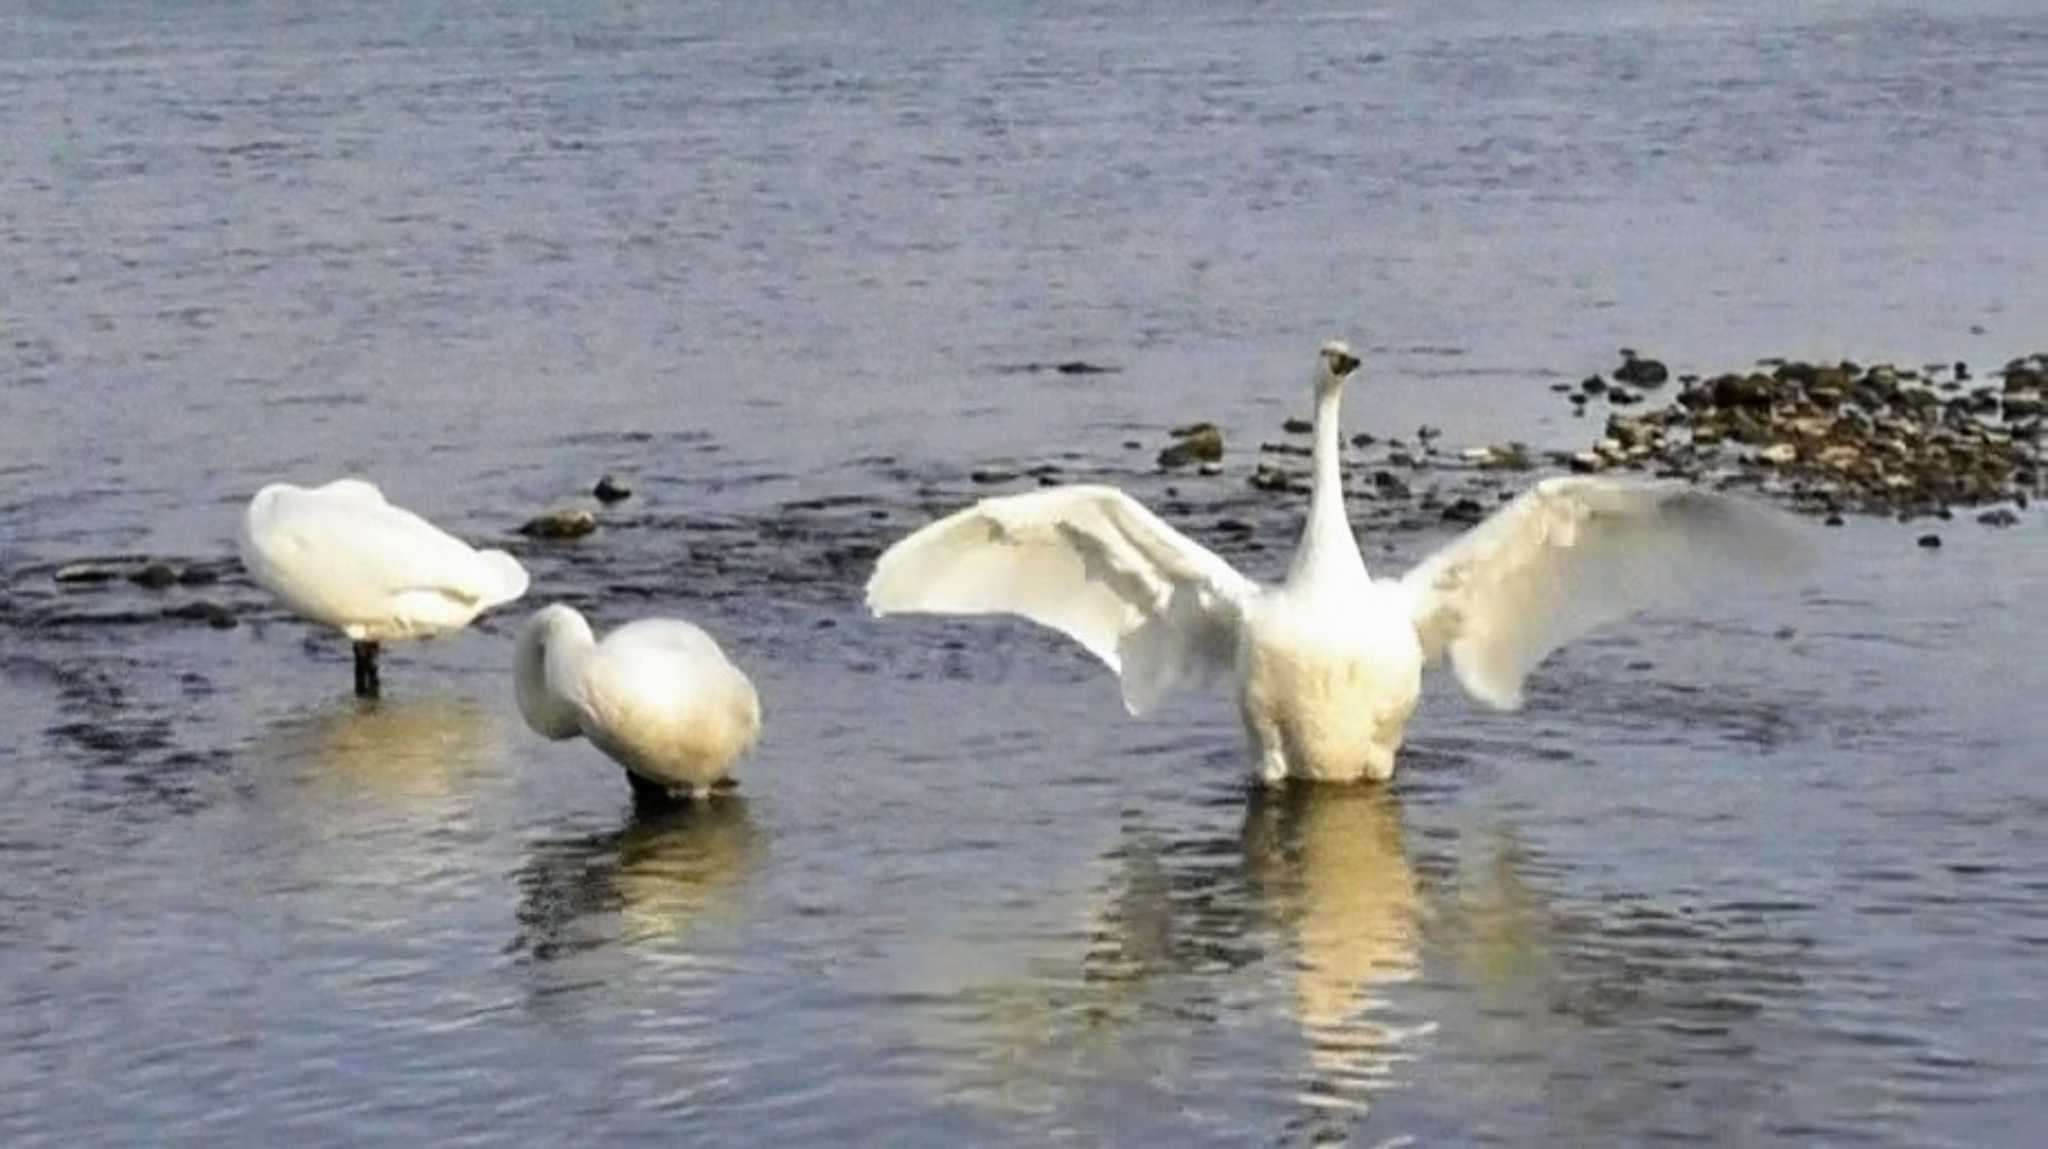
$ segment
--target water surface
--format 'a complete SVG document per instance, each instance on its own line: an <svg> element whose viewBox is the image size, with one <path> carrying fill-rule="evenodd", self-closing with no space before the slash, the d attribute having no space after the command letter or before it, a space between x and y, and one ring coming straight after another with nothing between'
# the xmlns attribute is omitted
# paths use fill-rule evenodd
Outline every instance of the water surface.
<svg viewBox="0 0 2048 1149"><path fill-rule="evenodd" d="M1491 715L1434 682L1392 788L1248 796L1228 703L1184 697L1149 722L1127 721L1107 677L1057 637L1006 623L870 622L856 600L874 546L979 492L970 470L1043 464L1123 482L1257 576L1279 574L1300 507L1246 488L1258 444L1304 408L1311 348L1338 333L1369 352L1351 428L1567 445L1591 433L1547 392L1637 345L1698 371L1770 353L1995 363L2043 344L2048 30L2026 4L1561 3L1213 9L1114 1L1014 17L912 3L776 11L711 6L391 4L205 11L138 0L0 14L0 717L0 1138L10 1144L479 1142L1020 1144L2030 1144L2048 1024L2036 977L2048 938L2041 650L2048 540L2035 516L2008 530L1863 522L1824 535L1821 569L1785 590L1719 589L1691 616L1642 618L1560 653L1538 673L1523 714ZM603 626L665 610L701 620L758 680L769 723L738 800L702 812L644 813L594 750L532 738L510 707L510 611L451 641L391 654L381 703L349 699L346 649L273 610L237 575L206 588L58 587L53 567L86 554L228 555L237 509L261 482L361 472L441 524L489 540L613 470L638 490L582 544L524 547L537 601L577 601ZM1232 445L1223 477L1173 480L1144 474L1167 425L1217 419ZM1395 572L1449 536L1360 505L1370 565ZM241 612L229 631L158 616L200 598ZM1075 357L1122 368L1088 377L1013 369Z"/></svg>

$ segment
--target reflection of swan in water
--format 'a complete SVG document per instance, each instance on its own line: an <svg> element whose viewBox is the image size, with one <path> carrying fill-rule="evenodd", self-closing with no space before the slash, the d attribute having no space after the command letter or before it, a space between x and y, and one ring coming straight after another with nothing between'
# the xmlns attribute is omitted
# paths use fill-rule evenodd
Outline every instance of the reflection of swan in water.
<svg viewBox="0 0 2048 1149"><path fill-rule="evenodd" d="M1313 1104L1348 1105L1360 1099L1355 1096L1388 1082L1413 1051L1400 1048L1409 1038L1434 1028L1429 1023L1400 1027L1375 1018L1374 986L1410 981L1419 973L1419 935L1424 906L1404 849L1400 807L1391 794L1379 789L1300 786L1257 796L1247 814L1242 838L1246 865L1271 910L1295 945L1294 1013L1310 1048L1312 1080L1303 1099Z"/></svg>
<svg viewBox="0 0 2048 1149"><path fill-rule="evenodd" d="M620 829L542 841L516 877L521 889L520 934L512 948L538 961L550 961L615 946L654 951L702 919L731 908L736 890L766 847L764 835L748 814L745 799L730 795L717 802L672 807L642 804Z"/></svg>
<svg viewBox="0 0 2048 1149"><path fill-rule="evenodd" d="M290 763L290 772L307 785L326 793L340 787L397 797L445 795L459 776L475 770L491 740L492 717L474 698L429 696L390 702L349 699L279 723L254 750L260 758Z"/></svg>
<svg viewBox="0 0 2048 1149"><path fill-rule="evenodd" d="M951 1056L949 1087L992 1108L1050 1110L1073 1104L1077 1095L1153 1087L1178 1097L1202 1096L1227 1109L1231 1088L1257 1088L1256 1081L1188 1079L1190 1068L1208 1061L1197 1048L1212 1035L1227 1037L1276 1012L1288 1017L1307 1047L1304 1084L1287 1097L1320 1123L1325 1109L1363 1109L1371 1093L1392 1083L1430 1024L1397 1020L1404 1007L1373 992L1418 976L1423 898L1404 848L1399 801L1382 788L1294 785L1253 797L1240 822L1201 825L1182 832L1128 829L1107 856L1109 878L1087 899L1084 953L1034 962L1021 971L1010 954L983 954L982 967L1009 965L1010 976L940 989L947 1015L970 1027L930 1039ZM948 954L951 969L971 968L970 955Z"/></svg>
<svg viewBox="0 0 2048 1149"><path fill-rule="evenodd" d="M348 698L278 722L245 752L258 766L259 800L282 819L266 829L251 821L252 849L285 848L277 880L305 880L346 898L350 889L373 886L386 890L409 890L417 897L433 883L456 879L463 869L450 865L459 835L471 827L478 790L500 758L500 714L464 697L425 696L392 702ZM402 914L397 904L356 903L334 907L332 913L365 928L378 928L377 913Z"/></svg>

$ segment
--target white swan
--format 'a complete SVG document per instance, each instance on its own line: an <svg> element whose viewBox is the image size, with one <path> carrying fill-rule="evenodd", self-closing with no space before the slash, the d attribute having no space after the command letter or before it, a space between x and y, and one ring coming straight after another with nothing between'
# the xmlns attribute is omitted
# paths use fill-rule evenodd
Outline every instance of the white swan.
<svg viewBox="0 0 2048 1149"><path fill-rule="evenodd" d="M516 697L521 713L534 732L555 740L583 736L626 769L636 791L688 798L707 793L724 780L732 764L752 750L760 732L760 710L756 689L709 635L691 623L673 619L644 619L618 627L598 643L585 617L567 605L553 604L537 612L522 630L515 654Z"/></svg>
<svg viewBox="0 0 2048 1149"><path fill-rule="evenodd" d="M922 528L882 553L866 589L874 613L1016 614L1067 633L1120 675L1126 708L1140 714L1175 687L1233 677L1258 779L1271 785L1289 777L1329 781L1388 778L1419 693L1422 667L1447 655L1468 693L1500 709L1519 706L1523 678L1550 650L1586 631L1716 577L1788 569L1804 550L1797 536L1774 514L1677 482L1560 477L1542 481L1396 581L1369 579L1345 514L1340 467L1339 409L1343 384L1360 362L1341 341L1322 346L1315 377L1314 475L1307 525L1285 581L1275 588L1255 583L1112 487L1077 486L988 499Z"/></svg>
<svg viewBox="0 0 2048 1149"><path fill-rule="evenodd" d="M426 638L464 628L483 611L520 597L528 587L528 574L514 558L500 550L477 551L409 511L390 505L375 485L352 477L307 490L287 483L264 486L249 503L238 539L241 561L255 580L303 617L338 629L354 643L356 694L373 698L379 691L377 656L382 642Z"/></svg>

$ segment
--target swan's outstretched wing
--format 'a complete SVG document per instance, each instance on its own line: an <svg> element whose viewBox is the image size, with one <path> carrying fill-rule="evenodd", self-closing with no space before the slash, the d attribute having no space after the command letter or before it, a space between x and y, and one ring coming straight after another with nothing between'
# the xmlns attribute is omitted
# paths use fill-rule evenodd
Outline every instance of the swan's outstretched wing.
<svg viewBox="0 0 2048 1149"><path fill-rule="evenodd" d="M867 586L867 603L875 613L1016 614L1058 630L1075 639L1120 675L1127 709L1139 714L1182 682L1203 682L1232 667L1243 604L1258 588L1218 557L1182 535L1122 492L1106 486L1071 486L982 501L920 529L883 553Z"/></svg>
<svg viewBox="0 0 2048 1149"><path fill-rule="evenodd" d="M373 638L403 637L462 626L483 610L520 597L528 585L527 573L504 551L477 551L411 512L388 504L371 484L358 480L344 480L312 490L281 484L266 487L250 502L240 540L243 561L257 581L311 618Z"/></svg>
<svg viewBox="0 0 2048 1149"><path fill-rule="evenodd" d="M1553 649L1604 623L1646 607L1671 603L1720 579L1787 573L1802 564L1807 550L1793 527L1775 513L1680 482L1563 477L1544 480L1413 569L1401 579L1425 654L1432 663L1447 652L1460 682L1472 696L1502 709L1519 707L1523 677Z"/></svg>

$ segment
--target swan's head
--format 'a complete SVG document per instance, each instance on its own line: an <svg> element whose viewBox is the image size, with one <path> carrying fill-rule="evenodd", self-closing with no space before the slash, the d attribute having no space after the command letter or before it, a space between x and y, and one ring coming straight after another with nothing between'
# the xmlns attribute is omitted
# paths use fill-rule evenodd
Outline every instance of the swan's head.
<svg viewBox="0 0 2048 1149"><path fill-rule="evenodd" d="M1316 375L1317 394L1323 394L1341 388L1360 364L1360 360L1342 340L1331 340L1320 347Z"/></svg>
<svg viewBox="0 0 2048 1149"><path fill-rule="evenodd" d="M549 739L572 738L581 733L580 714L577 702L581 687L576 675L582 657L595 643L593 632L581 614L567 605L553 604L535 613L521 630L515 653L515 688L518 707L530 728Z"/></svg>

